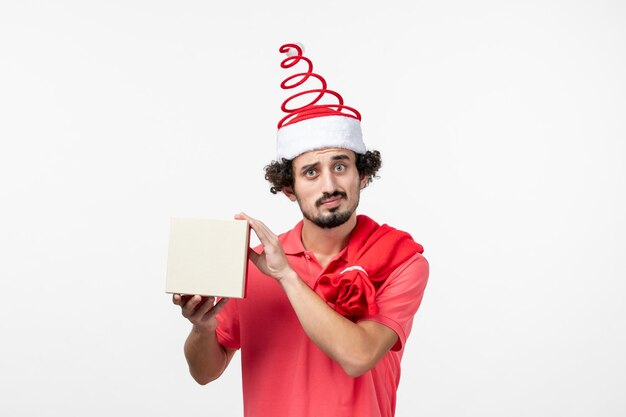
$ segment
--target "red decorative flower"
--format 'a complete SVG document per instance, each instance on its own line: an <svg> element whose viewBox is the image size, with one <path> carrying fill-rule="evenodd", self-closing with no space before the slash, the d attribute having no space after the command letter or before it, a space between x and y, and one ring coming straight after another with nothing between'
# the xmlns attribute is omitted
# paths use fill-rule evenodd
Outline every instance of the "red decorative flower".
<svg viewBox="0 0 626 417"><path fill-rule="evenodd" d="M343 273L327 274L320 277L316 284L315 289L335 311L353 321L365 316L376 314L378 310L375 300L376 290L365 272L361 270L355 269Z"/></svg>
<svg viewBox="0 0 626 417"><path fill-rule="evenodd" d="M415 254L423 252L423 247L415 242L408 233L399 231L387 225L380 226L365 215L357 215L357 224L350 236L345 256L346 264L353 265L346 268L342 258L337 258L327 265L325 274L318 278L314 290L337 312L353 321L357 320L368 315L375 315L379 313L376 301L376 293L393 271Z"/></svg>

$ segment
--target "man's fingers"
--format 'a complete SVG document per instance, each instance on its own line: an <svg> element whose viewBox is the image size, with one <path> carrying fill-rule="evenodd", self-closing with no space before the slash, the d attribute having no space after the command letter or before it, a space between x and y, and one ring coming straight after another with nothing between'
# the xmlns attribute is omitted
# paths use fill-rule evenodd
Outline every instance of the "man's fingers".
<svg viewBox="0 0 626 417"><path fill-rule="evenodd" d="M277 238L275 234L261 221L253 218L244 213L240 213L234 217L247 220L250 226L254 231L263 246L273 245L276 244Z"/></svg>
<svg viewBox="0 0 626 417"><path fill-rule="evenodd" d="M251 261L256 265L258 260L262 255L260 255L253 250L252 248L248 248L248 256Z"/></svg>
<svg viewBox="0 0 626 417"><path fill-rule="evenodd" d="M264 230L259 226L258 222L253 219L249 218L248 222L250 226L253 230L259 239L261 243L265 246L267 244L268 238Z"/></svg>
<svg viewBox="0 0 626 417"><path fill-rule="evenodd" d="M193 297L192 295L180 294L173 294L172 296L172 300L174 304L182 307Z"/></svg>
<svg viewBox="0 0 626 417"><path fill-rule="evenodd" d="M225 304L229 301L229 298L221 298L215 306L214 308L217 309L217 312L222 309Z"/></svg>
<svg viewBox="0 0 626 417"><path fill-rule="evenodd" d="M209 319L211 318L219 312L228 301L230 299L226 298L222 298L207 312L203 318L204 319Z"/></svg>
<svg viewBox="0 0 626 417"><path fill-rule="evenodd" d="M183 316L187 318L191 317L201 301L202 301L202 297L198 295L194 295L184 304L182 308L182 312Z"/></svg>
<svg viewBox="0 0 626 417"><path fill-rule="evenodd" d="M247 220L250 226L254 231L257 235L261 241L261 243L264 243L264 241L267 237L266 230L264 230L261 226L262 222L258 220L251 217L244 213L240 213L237 217Z"/></svg>
<svg viewBox="0 0 626 417"><path fill-rule="evenodd" d="M269 227L259 220L253 219L254 223L257 228L257 230L267 237L268 239L276 236L269 228Z"/></svg>
<svg viewBox="0 0 626 417"><path fill-rule="evenodd" d="M213 306L215 298L213 297L203 297L202 302L196 309L193 313L190 319L198 319L198 320L202 319L209 310L213 308Z"/></svg>

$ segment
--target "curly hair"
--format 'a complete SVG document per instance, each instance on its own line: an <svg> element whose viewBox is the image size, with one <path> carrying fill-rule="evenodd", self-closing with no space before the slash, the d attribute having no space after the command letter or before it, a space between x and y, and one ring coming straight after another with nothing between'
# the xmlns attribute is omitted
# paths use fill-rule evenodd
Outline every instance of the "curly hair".
<svg viewBox="0 0 626 417"><path fill-rule="evenodd" d="M284 188L293 187L294 183L293 168L293 160L283 159L281 162L273 161L268 165L265 166L265 179L271 183L270 192L274 194L281 192ZM375 175L382 165L382 159L379 151L376 150L372 151L367 151L363 154L355 153L356 157L356 165L360 178L367 177L366 185L372 182L374 178L379 178Z"/></svg>

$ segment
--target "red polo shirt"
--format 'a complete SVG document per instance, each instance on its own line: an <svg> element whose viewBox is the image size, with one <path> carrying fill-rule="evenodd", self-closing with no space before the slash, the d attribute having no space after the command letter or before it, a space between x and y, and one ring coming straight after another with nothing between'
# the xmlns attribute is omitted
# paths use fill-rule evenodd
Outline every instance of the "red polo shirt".
<svg viewBox="0 0 626 417"><path fill-rule="evenodd" d="M339 365L323 353L306 335L283 290L275 280L263 274L250 261L248 267L247 299L230 299L218 315L219 325L217 332L218 341L225 347L241 350L244 415L251 417L392 417L395 411L396 393L400 377L400 364L406 339L410 332L414 315L419 307L428 278L428 263L421 254L416 254L395 270L378 290L376 299L379 309L378 314L360 319L376 321L394 330L398 335L398 342L372 370L357 378L349 377ZM279 237L289 262L301 279L312 288L323 269L312 253L305 250L301 240L302 221L295 228ZM348 265L344 257L345 250L336 255Z"/></svg>

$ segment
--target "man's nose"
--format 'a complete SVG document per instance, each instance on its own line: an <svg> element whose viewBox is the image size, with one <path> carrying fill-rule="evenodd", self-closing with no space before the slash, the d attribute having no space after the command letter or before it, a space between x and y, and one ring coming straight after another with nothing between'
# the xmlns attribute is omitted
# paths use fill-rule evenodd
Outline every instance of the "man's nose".
<svg viewBox="0 0 626 417"><path fill-rule="evenodd" d="M326 193L330 194L336 191L336 183L335 178L332 174L332 173L328 171L324 171L321 175L321 185L322 189L320 190L322 193Z"/></svg>

